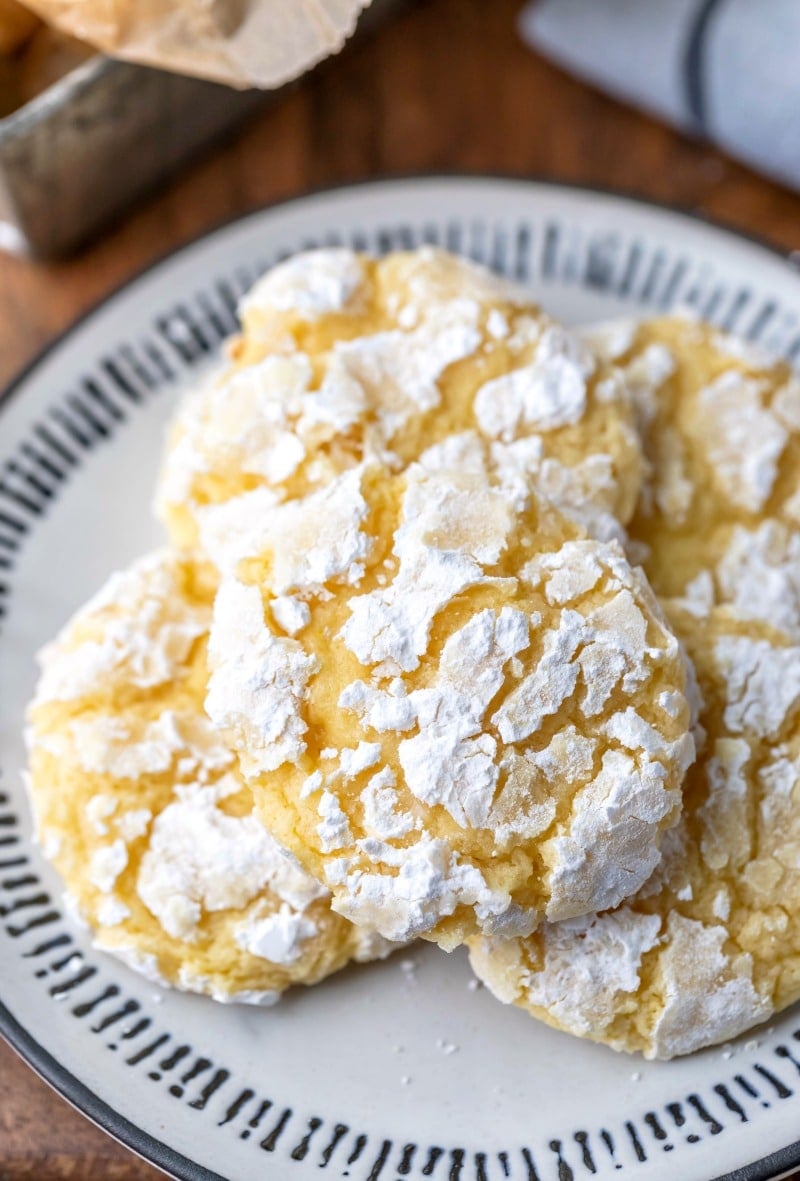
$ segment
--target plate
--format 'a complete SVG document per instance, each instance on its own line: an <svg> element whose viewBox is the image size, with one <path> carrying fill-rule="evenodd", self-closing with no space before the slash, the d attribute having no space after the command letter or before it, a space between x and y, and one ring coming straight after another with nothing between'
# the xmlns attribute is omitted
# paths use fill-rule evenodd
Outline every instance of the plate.
<svg viewBox="0 0 800 1181"><path fill-rule="evenodd" d="M23 788L22 714L35 682L34 653L111 572L161 540L148 508L166 422L178 395L234 328L237 297L267 265L302 247L343 243L380 252L430 241L466 253L527 284L555 314L573 322L663 310L681 304L790 357L800 357L800 278L783 258L726 230L621 197L532 182L453 177L371 183L303 198L251 215L182 250L117 292L37 361L0 402L0 755L0 946L5 1036L62 1094L117 1138L178 1178L301 1181L327 1175L363 1181L574 1181L624 1176L646 1179L772 1178L800 1165L800 1013L794 1009L739 1042L671 1063L647 1063L553 1032L473 986L464 953L446 956L429 944L292 994L274 1009L256 1010L158 990L94 948L64 911L58 879L33 844Z"/></svg>

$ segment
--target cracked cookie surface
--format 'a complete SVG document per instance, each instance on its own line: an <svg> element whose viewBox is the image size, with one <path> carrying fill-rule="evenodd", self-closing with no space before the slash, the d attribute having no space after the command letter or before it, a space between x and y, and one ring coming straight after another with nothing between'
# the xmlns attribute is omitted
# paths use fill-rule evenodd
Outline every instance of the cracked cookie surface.
<svg viewBox="0 0 800 1181"><path fill-rule="evenodd" d="M345 249L315 251L293 257L266 274L241 303L242 333L231 345L231 364L205 389L188 395L172 427L157 497L157 509L176 544L193 546L226 504L249 494L253 512L308 496L351 467L374 459L397 472L432 449L433 462L484 465L506 484L522 510L532 484L599 538L617 537L633 511L641 477L641 453L630 396L618 372L550 318L524 292L483 269L443 252L426 248L377 260Z"/></svg>
<svg viewBox="0 0 800 1181"><path fill-rule="evenodd" d="M597 350L622 367L636 402L650 471L628 530L657 595L685 597L701 615L714 604L731 604L740 615L763 620L800 639L800 381L786 364L770 358L752 345L689 318L671 317L605 326L584 334Z"/></svg>
<svg viewBox="0 0 800 1181"><path fill-rule="evenodd" d="M531 491L528 510L519 515L504 489L477 472L411 465L401 476L367 464L349 470L300 504L289 501L256 520L229 514L214 544L227 554L211 631L208 713L236 750L264 822L312 875L331 889L335 910L398 941L425 934L450 948L477 931L525 934L545 918L567 917L615 904L648 878L657 862L659 834L678 817L681 775L692 756L683 658L644 579L629 566L617 544L593 540Z"/></svg>
<svg viewBox="0 0 800 1181"><path fill-rule="evenodd" d="M636 896L615 910L542 927L527 940L475 939L470 951L473 969L499 999L516 1004L555 1027L626 1051L642 1051L647 1057L669 1058L733 1038L800 998L800 649L796 641L760 622L742 618L728 607L715 607L703 621L675 603L668 612L695 665L699 690L700 755L686 776L683 818L663 839L663 863Z"/></svg>
<svg viewBox="0 0 800 1181"><path fill-rule="evenodd" d="M622 366L637 404L650 469L629 533L657 592L667 598L669 617L694 662L700 692L701 754L685 780L683 818L663 843L664 862L637 895L616 910L542 928L527 941L475 940L470 951L474 969L496 994L557 1027L623 1049L668 1058L735 1036L800 997L800 931L791 917L800 882L793 867L800 816L797 722L800 687L798 637L798 487L800 387L790 370L744 343L693 320L678 317L604 326L584 333L593 346Z"/></svg>
<svg viewBox="0 0 800 1181"><path fill-rule="evenodd" d="M95 942L156 982L210 995L218 1000L271 1004L292 983L312 984L354 960L386 954L386 943L331 913L327 891L290 861L254 813L252 796L237 770L235 757L204 715L207 637L215 582L208 569L162 551L113 576L43 653L41 678L29 712L30 792L40 843L64 879L73 913L94 930Z"/></svg>

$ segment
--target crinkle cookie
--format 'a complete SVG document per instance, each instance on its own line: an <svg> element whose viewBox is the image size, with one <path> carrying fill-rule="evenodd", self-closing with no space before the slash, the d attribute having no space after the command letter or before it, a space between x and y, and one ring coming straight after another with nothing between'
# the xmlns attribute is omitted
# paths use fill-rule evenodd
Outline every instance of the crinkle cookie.
<svg viewBox="0 0 800 1181"><path fill-rule="evenodd" d="M202 569L160 552L114 576L43 653L41 679L29 713L30 791L41 846L63 876L72 908L95 932L96 944L159 983L208 994L218 1000L270 1004L292 983L312 984L354 959L374 959L387 945L331 913L327 891L290 861L254 814L252 797L237 771L234 758L201 709L207 682L206 647L213 588Z"/></svg>
<svg viewBox="0 0 800 1181"><path fill-rule="evenodd" d="M396 941L426 934L449 949L476 931L527 935L543 918L560 919L615 904L642 884L656 867L660 832L678 819L682 775L693 754L684 689L685 663L644 578L629 566L617 544L592 540L532 492L528 512L517 515L505 492L478 474L412 466L399 476L366 465L352 468L304 500L238 519L233 505L223 505L212 550L228 570L216 599L209 652L208 714L233 744L266 825L314 877L330 887L337 912Z"/></svg>
<svg viewBox="0 0 800 1181"><path fill-rule="evenodd" d="M524 509L531 483L603 540L617 535L634 510L641 477L641 451L630 396L618 372L540 310L523 292L476 265L430 248L378 260L339 248L298 255L269 272L241 303L243 331L231 346L232 365L204 390L189 394L172 427L156 505L176 544L194 546L207 509L259 488L263 507L303 497L363 460L376 459L398 471L432 448L435 462L479 464L496 471Z"/></svg>
<svg viewBox="0 0 800 1181"><path fill-rule="evenodd" d="M730 603L741 615L766 620L800 639L800 383L786 364L774 362L746 342L689 319L677 317L611 326L588 335L596 346L622 366L638 404L651 472L629 531L634 542L645 544L645 569L658 595L689 597L702 614L714 603Z"/></svg>
<svg viewBox="0 0 800 1181"><path fill-rule="evenodd" d="M669 1058L733 1038L800 998L800 648L797 641L761 622L743 618L727 607L714 607L703 621L675 604L669 616L694 661L702 699L698 716L706 737L698 761L687 773L682 820L663 840L663 863L637 895L618 909L542 927L527 940L476 939L471 946L472 967L500 1000L517 1004L551 1025L624 1051L642 1051L648 1058Z"/></svg>

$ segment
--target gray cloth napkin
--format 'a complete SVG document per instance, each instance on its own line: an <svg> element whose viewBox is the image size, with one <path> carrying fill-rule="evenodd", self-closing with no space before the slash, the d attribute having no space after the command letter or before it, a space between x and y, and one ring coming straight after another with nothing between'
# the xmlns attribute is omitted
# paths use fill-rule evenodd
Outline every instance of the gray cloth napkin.
<svg viewBox="0 0 800 1181"><path fill-rule="evenodd" d="M520 30L527 43L572 72L623 99L652 111L684 129L706 138L734 156L794 188L800 189L800 0L536 0L522 9Z"/></svg>

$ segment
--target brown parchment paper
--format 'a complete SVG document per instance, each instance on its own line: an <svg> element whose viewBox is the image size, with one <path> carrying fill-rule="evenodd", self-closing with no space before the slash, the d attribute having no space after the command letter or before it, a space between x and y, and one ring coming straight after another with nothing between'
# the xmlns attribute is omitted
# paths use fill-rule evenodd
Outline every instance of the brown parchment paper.
<svg viewBox="0 0 800 1181"><path fill-rule="evenodd" d="M26 42L39 25L37 18L27 9L23 7L14 0L0 0L0 54L10 54Z"/></svg>
<svg viewBox="0 0 800 1181"><path fill-rule="evenodd" d="M337 52L354 29L360 13L372 0L24 0L28 7L48 22L114 56L154 66L203 77L238 87L274 88L294 78L330 54Z"/></svg>

